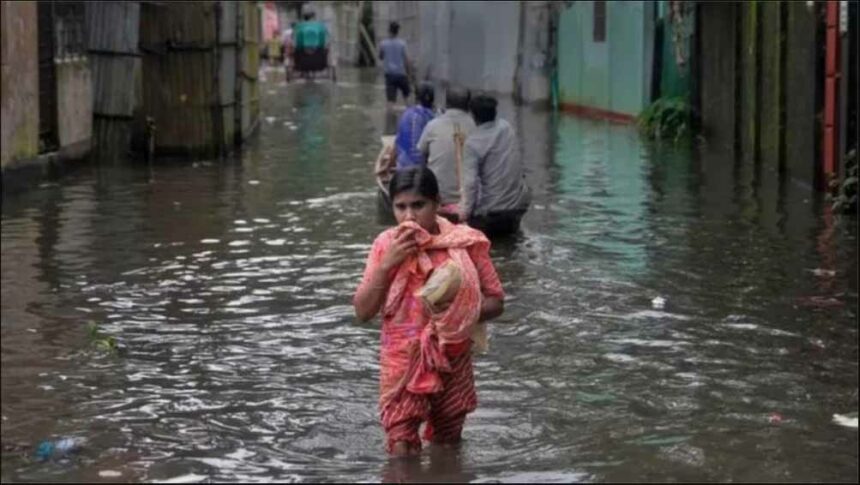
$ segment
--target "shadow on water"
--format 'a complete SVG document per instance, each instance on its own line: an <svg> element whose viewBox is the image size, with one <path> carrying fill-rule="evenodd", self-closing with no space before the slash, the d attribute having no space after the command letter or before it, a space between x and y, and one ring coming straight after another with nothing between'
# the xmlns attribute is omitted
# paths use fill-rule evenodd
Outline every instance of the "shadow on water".
<svg viewBox="0 0 860 485"><path fill-rule="evenodd" d="M343 70L338 82L290 83L273 74L261 87L262 119L259 134L236 156L221 161L156 163L151 184L146 166L122 162L95 167L3 200L2 223L2 472L3 481L115 481L119 480L238 481L849 481L857 478L857 432L831 423L832 415L857 410L857 221L830 215L819 195L767 179L768 174L715 150L644 144L629 127L560 116L500 101L500 112L517 129L534 199L519 234L494 241L492 255L507 294L505 314L491 327L491 352L475 360L479 407L466 421L463 446L455 451L429 447L417 460L387 460L377 411L379 324L354 325L351 299L373 238L389 223L375 220L376 187L371 173L381 134L392 131L378 74ZM86 448L76 459L37 465L16 452L54 435L87 438ZM86 323L91 321L128 348L124 357L96 354L87 346ZM667 299L664 309L651 306L656 295Z"/></svg>

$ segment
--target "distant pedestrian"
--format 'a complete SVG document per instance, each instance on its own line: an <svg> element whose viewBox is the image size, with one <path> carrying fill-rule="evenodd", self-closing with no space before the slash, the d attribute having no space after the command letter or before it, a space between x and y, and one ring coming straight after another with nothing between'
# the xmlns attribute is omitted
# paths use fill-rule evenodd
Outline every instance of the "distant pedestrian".
<svg viewBox="0 0 860 485"><path fill-rule="evenodd" d="M410 96L409 73L409 62L407 54L407 46L405 41L398 37L400 26L397 22L391 22L389 26L389 31L390 37L382 41L379 47L379 56L383 63L383 67L385 80L386 98L390 109L396 101L397 95L397 90L401 91L404 101Z"/></svg>
<svg viewBox="0 0 860 485"><path fill-rule="evenodd" d="M435 114L433 110L434 96L434 89L432 84L425 82L420 85L416 92L416 103L405 111L400 119L395 140L395 147L397 151L397 170L412 166L422 164L424 160L418 147L418 142L426 125L434 118Z"/></svg>
<svg viewBox="0 0 860 485"><path fill-rule="evenodd" d="M506 120L497 118L496 108L497 102L494 98L486 95L478 95L470 101L470 110L477 126L465 141L463 165L463 191L460 210L460 220L465 221L489 235L515 232L530 203L531 194L525 180L525 173L514 130Z"/></svg>
<svg viewBox="0 0 860 485"><path fill-rule="evenodd" d="M294 21L290 23L289 28L285 29L284 36L283 34L282 40L284 55L284 60L286 65L291 65L293 57L294 47L295 47L294 38L295 30L297 23Z"/></svg>
<svg viewBox="0 0 860 485"><path fill-rule="evenodd" d="M453 220L457 218L459 209L462 160L458 160L457 152L462 149L463 140L474 130L476 125L468 111L470 96L469 89L449 88L446 93L446 109L444 114L430 121L425 128L418 143L418 149L429 167L435 174L439 184L441 201L440 214Z"/></svg>

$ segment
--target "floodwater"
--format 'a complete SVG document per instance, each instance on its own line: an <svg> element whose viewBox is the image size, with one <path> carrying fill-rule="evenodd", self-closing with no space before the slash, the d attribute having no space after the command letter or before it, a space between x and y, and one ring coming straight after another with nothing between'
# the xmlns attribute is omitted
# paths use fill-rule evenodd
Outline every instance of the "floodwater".
<svg viewBox="0 0 860 485"><path fill-rule="evenodd" d="M378 323L356 325L350 301L372 239L385 227L377 217L372 167L381 134L394 126L384 113L384 93L377 75L343 70L336 86L327 81L284 85L273 71L261 89L263 112L259 133L237 157L222 161L156 163L151 182L147 167L128 162L85 167L62 179L4 199L2 213L2 481L476 481L857 481L858 431L832 423L832 415L858 411L857 221L828 214L823 200L799 186L769 183L767 174L714 152L645 145L631 128L501 104L501 115L511 120L522 139L535 203L517 237L495 242L492 253L508 296L506 312L491 328L491 353L476 360L479 408L466 422L463 445L455 450L429 448L416 460L387 460L377 413ZM39 464L28 458L35 442L58 435L86 439L79 455ZM122 345L117 356L94 350L86 334L89 321ZM651 305L658 295L667 301L661 310Z"/></svg>

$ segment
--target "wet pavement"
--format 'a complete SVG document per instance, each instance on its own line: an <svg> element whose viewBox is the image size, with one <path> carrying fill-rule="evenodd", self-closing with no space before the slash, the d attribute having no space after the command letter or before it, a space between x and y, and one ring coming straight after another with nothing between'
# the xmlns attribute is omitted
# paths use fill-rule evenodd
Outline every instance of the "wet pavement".
<svg viewBox="0 0 860 485"><path fill-rule="evenodd" d="M857 221L828 215L825 201L795 184L775 188L760 173L720 153L645 145L630 127L561 116L502 102L499 109L520 134L535 202L518 236L494 242L492 254L509 298L504 315L491 328L491 353L476 361L479 408L467 421L460 450L427 449L418 460L387 460L377 413L378 324L355 324L350 301L372 239L385 227L376 216L376 194L371 172L381 134L392 130L394 119L384 114L384 91L375 73L342 70L338 82L294 83L287 88L273 71L261 89L263 111L259 134L235 157L221 161L156 163L151 182L147 167L125 161L86 167L65 178L4 199L2 213L2 481L502 481L857 481L858 431L833 424L831 415L858 411ZM34 463L26 448L52 435L85 438L83 450L71 459ZM122 345L117 355L94 350L86 334L89 321ZM661 310L651 305L658 295L667 301Z"/></svg>

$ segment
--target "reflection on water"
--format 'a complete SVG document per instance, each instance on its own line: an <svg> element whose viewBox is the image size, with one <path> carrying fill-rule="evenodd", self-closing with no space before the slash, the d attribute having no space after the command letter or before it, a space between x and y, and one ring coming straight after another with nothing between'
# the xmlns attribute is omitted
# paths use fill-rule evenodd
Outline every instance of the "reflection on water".
<svg viewBox="0 0 860 485"><path fill-rule="evenodd" d="M387 127L382 87L346 70L342 81L283 85L271 79L262 91L264 111L259 136L232 160L156 164L152 184L146 168L125 164L89 168L61 181L4 200L2 218L2 480L117 481L105 471L121 473L120 480L233 481L694 481L844 481L857 479L857 432L831 424L832 414L857 410L857 222L828 215L820 198L792 185L773 190L725 154L643 144L629 127L549 115L502 101L499 110L519 131L535 201L519 235L495 242L492 253L509 297L505 313L492 328L492 353L476 361L480 407L467 421L461 449L430 448L414 460L387 460L377 410L377 324L354 325L350 301L373 237L385 227L376 222L372 164ZM53 434L85 437L84 451L72 460L31 464L21 449ZM89 350L84 324L91 321L128 348L115 358ZM650 307L658 294L668 301L663 310Z"/></svg>

